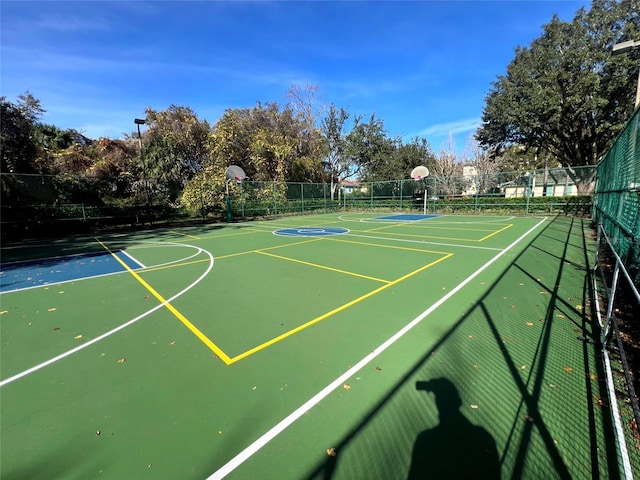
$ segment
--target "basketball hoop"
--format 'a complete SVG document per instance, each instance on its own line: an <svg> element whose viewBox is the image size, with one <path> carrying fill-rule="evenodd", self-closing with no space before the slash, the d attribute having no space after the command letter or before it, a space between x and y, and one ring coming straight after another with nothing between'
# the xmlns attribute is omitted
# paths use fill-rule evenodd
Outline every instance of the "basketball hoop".
<svg viewBox="0 0 640 480"><path fill-rule="evenodd" d="M412 178L417 181L421 180L429 176L429 171L427 167L423 166L417 166L412 170L411 175Z"/></svg>
<svg viewBox="0 0 640 480"><path fill-rule="evenodd" d="M415 181L426 180L429 174L428 168L424 166L417 166L411 171L411 176ZM427 190L426 181L424 182L423 203L423 214L426 215L427 195Z"/></svg>
<svg viewBox="0 0 640 480"><path fill-rule="evenodd" d="M246 178L246 174L240 166L232 165L227 168L225 172L226 180L226 195L227 217L227 222L232 221L231 204L229 186L230 181L235 181L239 185L241 185L243 180Z"/></svg>

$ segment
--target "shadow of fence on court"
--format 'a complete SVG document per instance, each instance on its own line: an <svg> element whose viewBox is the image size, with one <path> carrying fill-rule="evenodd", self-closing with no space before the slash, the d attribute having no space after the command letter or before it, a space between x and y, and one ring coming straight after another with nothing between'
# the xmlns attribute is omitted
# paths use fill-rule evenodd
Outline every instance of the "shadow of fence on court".
<svg viewBox="0 0 640 480"><path fill-rule="evenodd" d="M331 478L417 478L437 471L436 478L461 478L471 463L478 473L483 466L471 452L461 448L463 436L471 429L486 429L486 446L495 440L499 461L499 475L503 478L621 478L621 467L606 398L603 368L594 343L586 340L599 339L598 325L592 318L591 279L585 219L558 217L547 225L486 290L485 294L431 347L413 365L335 445L336 457L328 456L306 475L308 479ZM449 384L463 402L458 424L439 430L440 397L430 401L430 394L415 388L433 378ZM415 444L423 446L424 431L439 432L441 444L454 449L422 448L412 457ZM527 292L509 296L517 287Z"/></svg>

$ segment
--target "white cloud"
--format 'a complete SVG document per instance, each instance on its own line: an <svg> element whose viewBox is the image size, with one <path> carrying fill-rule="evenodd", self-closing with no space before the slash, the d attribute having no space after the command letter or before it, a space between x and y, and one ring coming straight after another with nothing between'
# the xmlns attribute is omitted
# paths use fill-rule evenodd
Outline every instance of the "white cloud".
<svg viewBox="0 0 640 480"><path fill-rule="evenodd" d="M433 125L424 129L419 132L419 135L430 137L428 136L446 136L450 134L454 135L474 131L481 125L481 118L468 118L470 119L465 119Z"/></svg>

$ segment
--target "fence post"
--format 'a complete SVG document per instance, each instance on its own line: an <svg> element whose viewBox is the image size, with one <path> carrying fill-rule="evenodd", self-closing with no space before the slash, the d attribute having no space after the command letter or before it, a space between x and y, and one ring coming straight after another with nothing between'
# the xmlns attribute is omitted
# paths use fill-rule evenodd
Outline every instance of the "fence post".
<svg viewBox="0 0 640 480"><path fill-rule="evenodd" d="M275 215L278 215L277 201L276 192L276 187L275 182L276 181L272 180L272 196L274 204L274 211ZM288 189L288 185L286 183L287 187Z"/></svg>

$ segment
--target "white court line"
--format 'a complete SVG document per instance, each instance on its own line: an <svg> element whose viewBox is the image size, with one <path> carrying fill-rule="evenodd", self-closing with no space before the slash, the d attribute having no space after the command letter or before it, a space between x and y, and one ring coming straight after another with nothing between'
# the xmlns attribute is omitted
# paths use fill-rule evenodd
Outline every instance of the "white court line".
<svg viewBox="0 0 640 480"><path fill-rule="evenodd" d="M366 238L373 239L403 242L415 243L440 246L451 247L465 248L487 250L496 251L500 251L500 248L488 247L469 245L463 245L447 243L435 242L419 240L403 239L396 238L392 237L381 237L348 233L347 236Z"/></svg>
<svg viewBox="0 0 640 480"><path fill-rule="evenodd" d="M543 219L508 246L468 277L448 293L400 330L339 377L324 388L310 399L264 434L215 472L206 479L208 480L218 480L227 476L297 420L304 415L336 389L340 387L350 378L398 340L430 314L516 245L542 224L547 218Z"/></svg>
<svg viewBox="0 0 640 480"><path fill-rule="evenodd" d="M69 356L94 344L120 331L168 304L185 293L196 285L206 277L213 267L214 263L214 258L211 253L201 248L190 245L182 244L174 244L198 249L200 253L204 252L209 258L209 265L205 272L192 283L184 289L155 307L119 326L81 345L39 364L4 380L0 381L0 388L27 375L37 371Z"/></svg>
<svg viewBox="0 0 640 480"><path fill-rule="evenodd" d="M621 418L618 406L618 401L616 395L616 388L614 383L612 370L610 362L609 352L606 346L602 350L602 356L605 366L606 379L609 398L609 403L612 413L620 455L621 456L626 480L633 480L633 471L625 439L624 429L621 423ZM592 270L593 278L593 286L596 314L599 326L602 329L604 325L602 317L600 304L598 294L597 275L595 270Z"/></svg>
<svg viewBox="0 0 640 480"><path fill-rule="evenodd" d="M123 254L129 258L131 260L142 268L147 268L147 267L131 255L124 250L122 249L118 251Z"/></svg>

